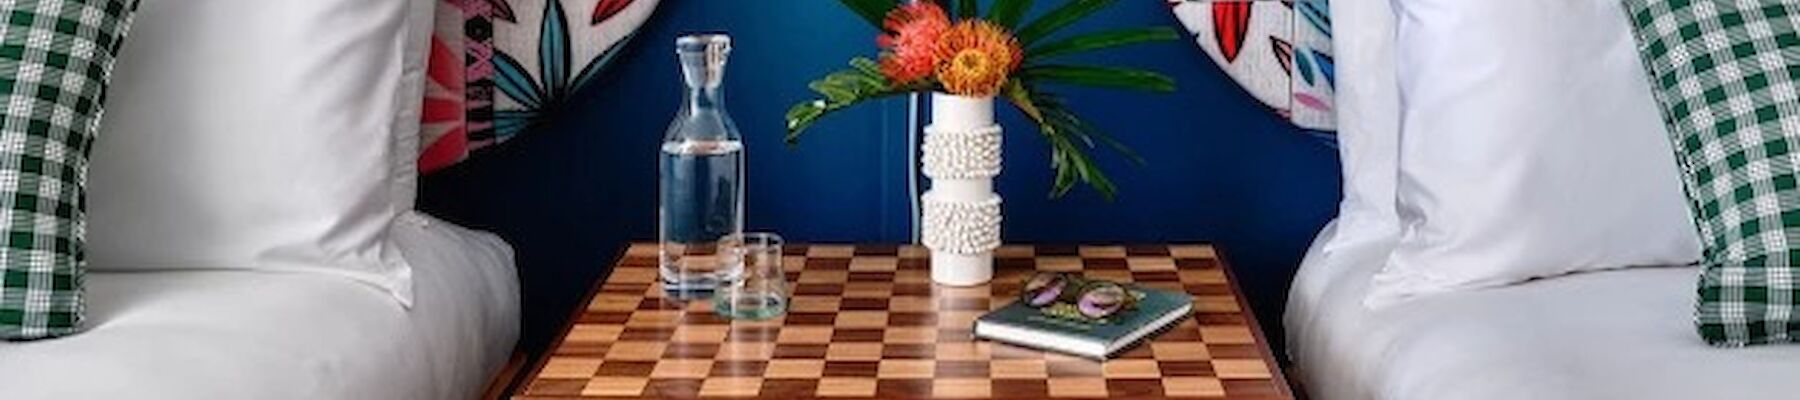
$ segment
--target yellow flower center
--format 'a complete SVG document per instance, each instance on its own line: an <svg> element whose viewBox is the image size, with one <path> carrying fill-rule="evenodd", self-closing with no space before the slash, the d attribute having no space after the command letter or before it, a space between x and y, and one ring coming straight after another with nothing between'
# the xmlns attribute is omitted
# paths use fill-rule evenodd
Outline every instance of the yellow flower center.
<svg viewBox="0 0 1800 400"><path fill-rule="evenodd" d="M954 68L958 69L962 73L974 76L985 76L995 72L989 55L984 51L973 49L966 49L957 53L952 62Z"/></svg>
<svg viewBox="0 0 1800 400"><path fill-rule="evenodd" d="M998 93L1018 64L1021 53L1017 42L1001 27L985 21L961 21L946 32L937 49L939 63L936 77L948 92L959 95L979 97L992 96Z"/></svg>

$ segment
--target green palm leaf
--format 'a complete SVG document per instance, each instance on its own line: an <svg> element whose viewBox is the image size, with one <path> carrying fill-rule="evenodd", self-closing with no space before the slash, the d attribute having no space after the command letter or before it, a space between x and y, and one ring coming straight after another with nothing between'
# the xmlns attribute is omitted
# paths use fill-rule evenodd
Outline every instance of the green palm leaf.
<svg viewBox="0 0 1800 400"><path fill-rule="evenodd" d="M864 19L877 30L882 30L884 22L888 14L899 5L899 0L838 0L841 3Z"/></svg>
<svg viewBox="0 0 1800 400"><path fill-rule="evenodd" d="M1124 156L1134 164L1145 165L1145 159L1135 151L1097 127L1081 119L1065 107L1059 106L1048 108L1046 115L1048 120L1065 131L1074 133L1090 148L1094 147L1097 142L1110 148Z"/></svg>
<svg viewBox="0 0 1800 400"><path fill-rule="evenodd" d="M1017 81L1012 81L1003 90L1003 95L1024 114L1038 125L1039 132L1051 146L1051 166L1055 174L1050 196L1054 198L1063 196L1072 190L1077 183L1085 183L1109 201L1115 199L1117 188L1086 151L1093 148L1092 133L1083 132L1084 123L1061 107L1060 101Z"/></svg>
<svg viewBox="0 0 1800 400"><path fill-rule="evenodd" d="M859 56L850 62L852 68L834 72L822 78L809 83L808 87L823 97L794 105L786 114L787 133L786 142L796 143L802 133L820 118L831 113L866 101L923 90L921 86L893 86L880 71L875 61Z"/></svg>
<svg viewBox="0 0 1800 400"><path fill-rule="evenodd" d="M999 94L1032 120L1051 149L1050 160L1054 175L1050 197L1062 197L1083 183L1111 201L1119 190L1095 160L1091 152L1105 146L1142 165L1143 158L1110 135L1078 117L1062 99L1037 89L1042 84L1064 84L1160 92L1175 91L1174 81L1163 74L1139 69L1076 65L1038 64L1035 60L1154 41L1173 40L1180 36L1168 27L1123 29L1079 35L1047 43L1038 42L1118 1L1114 0L1066 0L1044 15L1020 27L1036 0L994 0L983 17L977 0L920 0L943 5L959 19L982 18L1010 29L1016 27L1015 36L1028 50L1026 67L1016 73ZM888 81L874 60L858 57L850 62L852 68L836 71L807 85L819 97L792 106L786 114L787 140L792 145L814 123L833 112L865 102L895 95L935 90L932 80L902 85ZM887 16L902 0L838 0L879 30Z"/></svg>
<svg viewBox="0 0 1800 400"><path fill-rule="evenodd" d="M1053 188L1052 197L1064 196L1071 191L1076 181L1086 183L1109 201L1115 200L1117 187L1098 166L1084 149L1072 141L1069 134L1059 133L1054 135L1047 136L1053 147L1053 157L1062 159L1063 168L1057 171L1057 183Z"/></svg>
<svg viewBox="0 0 1800 400"><path fill-rule="evenodd" d="M978 6L978 0L951 0L955 5L955 15L960 19L965 19L977 17L979 15Z"/></svg>
<svg viewBox="0 0 1800 400"><path fill-rule="evenodd" d="M1155 92L1172 92L1176 89L1173 79L1159 73L1131 68L1065 65L1040 65L1023 68L1019 73L1020 78L1029 82L1050 82L1077 85L1114 88Z"/></svg>
<svg viewBox="0 0 1800 400"><path fill-rule="evenodd" d="M1017 37L1022 45L1029 46L1060 29L1069 25L1113 3L1117 0L1070 0L1064 4L1025 26L1017 31Z"/></svg>
<svg viewBox="0 0 1800 400"><path fill-rule="evenodd" d="M1033 5L1034 0L997 0L987 14L986 19L994 23L1009 29L1014 29Z"/></svg>
<svg viewBox="0 0 1800 400"><path fill-rule="evenodd" d="M1027 51L1027 59L1034 60L1095 50L1149 42L1174 40L1180 37L1176 31L1167 27L1145 27L1089 33L1034 47Z"/></svg>

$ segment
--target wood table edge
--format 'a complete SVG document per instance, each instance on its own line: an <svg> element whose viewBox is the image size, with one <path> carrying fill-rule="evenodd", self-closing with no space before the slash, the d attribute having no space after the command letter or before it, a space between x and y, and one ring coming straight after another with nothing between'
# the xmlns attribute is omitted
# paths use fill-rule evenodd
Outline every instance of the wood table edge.
<svg viewBox="0 0 1800 400"><path fill-rule="evenodd" d="M512 385L524 376L531 376L521 374L525 366L527 356L523 350L515 348L511 355L502 367L490 379L482 394L481 399L488 400L505 399L512 395Z"/></svg>
<svg viewBox="0 0 1800 400"><path fill-rule="evenodd" d="M565 339L573 329L594 299L604 288L605 284L634 246L645 243L633 241L629 241L621 248L607 265L607 272L588 285L588 290L573 308L553 339L540 355L527 361L528 367L524 369L524 374L513 377L513 383L510 390L503 391L503 398L520 398L552 358L557 349L561 347Z"/></svg>
<svg viewBox="0 0 1800 400"><path fill-rule="evenodd" d="M1255 311L1251 306L1238 278L1226 256L1226 252L1219 245L1210 243L1201 243L1212 248L1216 258L1231 284L1234 298L1248 321L1250 329L1260 344L1257 349L1270 369L1275 382L1283 397L1291 399L1297 399L1289 383L1278 359L1273 356L1273 343L1268 338L1261 327Z"/></svg>

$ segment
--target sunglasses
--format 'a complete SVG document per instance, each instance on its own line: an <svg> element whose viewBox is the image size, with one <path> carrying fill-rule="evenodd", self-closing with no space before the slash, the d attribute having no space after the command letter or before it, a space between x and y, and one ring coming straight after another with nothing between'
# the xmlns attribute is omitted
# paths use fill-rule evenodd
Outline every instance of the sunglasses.
<svg viewBox="0 0 1800 400"><path fill-rule="evenodd" d="M1040 272L1025 281L1020 300L1051 315L1091 320L1104 319L1135 308L1138 298L1123 286L1114 282L1086 279L1072 274L1055 272Z"/></svg>

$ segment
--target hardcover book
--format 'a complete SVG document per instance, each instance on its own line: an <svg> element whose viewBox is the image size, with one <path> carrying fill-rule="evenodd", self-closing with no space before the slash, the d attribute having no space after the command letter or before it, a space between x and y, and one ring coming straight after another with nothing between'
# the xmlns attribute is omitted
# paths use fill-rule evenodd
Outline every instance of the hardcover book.
<svg viewBox="0 0 1800 400"><path fill-rule="evenodd" d="M997 341L1022 346L1065 353L1103 361L1114 356L1187 317L1192 314L1193 298L1181 292L1132 286L1127 286L1132 295L1138 298L1134 309L1100 319L1091 319L1072 317L1051 310L1058 305L1042 308L1034 307L1018 301L982 316L975 322L974 333L977 338Z"/></svg>

